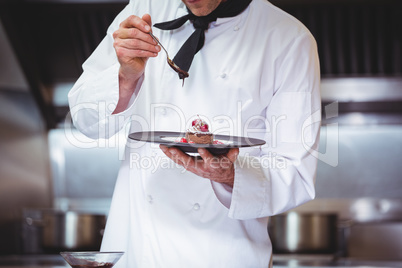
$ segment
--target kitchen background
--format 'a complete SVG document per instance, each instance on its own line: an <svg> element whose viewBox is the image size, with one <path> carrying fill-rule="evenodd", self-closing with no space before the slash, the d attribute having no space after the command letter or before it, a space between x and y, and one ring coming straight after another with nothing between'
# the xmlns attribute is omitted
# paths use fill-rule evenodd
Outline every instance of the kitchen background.
<svg viewBox="0 0 402 268"><path fill-rule="evenodd" d="M107 214L126 134L122 133L107 141L92 141L79 134L71 125L68 115L67 93L81 72L81 65L104 36L107 26L128 1L108 0L0 0L0 256L53 253L44 246L36 222L49 210L70 210L99 215ZM402 261L402 27L402 6L400 0L365 1L295 0L276 0L271 2L289 12L303 22L316 37L321 62L322 84L323 121L317 180L317 199L294 210L301 213L336 213L338 217L338 231L341 235L342 257L370 260Z"/></svg>

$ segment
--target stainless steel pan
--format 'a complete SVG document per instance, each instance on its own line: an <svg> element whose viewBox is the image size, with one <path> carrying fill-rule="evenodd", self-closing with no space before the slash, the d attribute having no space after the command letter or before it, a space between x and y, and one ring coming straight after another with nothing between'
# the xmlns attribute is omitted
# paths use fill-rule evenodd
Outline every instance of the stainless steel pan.
<svg viewBox="0 0 402 268"><path fill-rule="evenodd" d="M305 213L289 212L291 213L277 215L270 218L268 226L268 230L273 247L273 251L277 253L309 253L313 254L326 253L336 253L337 249L337 223L338 219L337 214L327 213Z"/></svg>
<svg viewBox="0 0 402 268"><path fill-rule="evenodd" d="M47 251L53 251L57 252L61 250L99 250L102 238L106 220L106 216L104 215L85 213L74 211L44 210L46 211L42 211L42 218L39 220L26 219L29 225L37 226L41 231L41 246Z"/></svg>

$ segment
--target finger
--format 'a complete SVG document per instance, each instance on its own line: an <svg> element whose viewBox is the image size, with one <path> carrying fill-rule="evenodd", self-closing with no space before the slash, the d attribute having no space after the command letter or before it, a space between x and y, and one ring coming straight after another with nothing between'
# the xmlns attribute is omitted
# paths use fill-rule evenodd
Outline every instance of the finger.
<svg viewBox="0 0 402 268"><path fill-rule="evenodd" d="M135 58L142 58L155 57L158 55L157 52L148 51L144 50L128 49L123 47L115 47L116 53L119 59L123 59L124 60L129 61Z"/></svg>
<svg viewBox="0 0 402 268"><path fill-rule="evenodd" d="M173 148L169 148L169 151L172 157L173 161L180 164L181 165L185 168L188 169L189 167L192 171L192 169L195 164L194 159L193 157L188 155L179 149L177 148L171 147Z"/></svg>
<svg viewBox="0 0 402 268"><path fill-rule="evenodd" d="M232 150L231 148L227 154L227 158L231 161L230 162L234 163L235 162L237 158L239 153L239 149L237 148L232 148Z"/></svg>
<svg viewBox="0 0 402 268"><path fill-rule="evenodd" d="M151 27L151 31L149 32L152 32L152 20L150 15L148 14L144 14L142 18L146 23L147 21L147 24ZM153 37L151 37L154 43L158 45L158 42L156 40L155 41Z"/></svg>
<svg viewBox="0 0 402 268"><path fill-rule="evenodd" d="M207 165L210 165L211 162L214 157L209 151L203 148L199 148L198 150L198 154L199 153L201 157Z"/></svg>
<svg viewBox="0 0 402 268"><path fill-rule="evenodd" d="M120 24L120 27L123 28L136 28L145 33L147 33L151 31L151 28L147 21L146 21L139 17L134 15L132 15L129 17ZM147 20L149 19L150 20L150 16L148 15L149 17L149 18L146 16L147 14L145 15L144 15Z"/></svg>
<svg viewBox="0 0 402 268"><path fill-rule="evenodd" d="M171 149L170 151L171 147L168 147L165 145L160 144L159 146L160 148L165 154L167 156L173 160L172 157L173 159L173 155Z"/></svg>
<svg viewBox="0 0 402 268"><path fill-rule="evenodd" d="M140 40L154 46L158 44L157 43L149 34L142 31L137 28L120 28L112 34L115 41L120 39L121 40Z"/></svg>
<svg viewBox="0 0 402 268"><path fill-rule="evenodd" d="M205 173L207 174L211 172L211 170L224 168L228 167L232 164L226 157L222 156L218 156L218 157L211 154L208 150L204 149L199 149L200 156L201 156L204 162L204 166L201 170Z"/></svg>
<svg viewBox="0 0 402 268"><path fill-rule="evenodd" d="M173 160L172 157L173 156L170 150L169 149L171 148L164 145L160 144L162 145L159 145L160 148L165 154L167 156Z"/></svg>
<svg viewBox="0 0 402 268"><path fill-rule="evenodd" d="M152 43L152 44L149 43L139 39L115 39L114 46L115 50L117 48L123 48L131 50L141 50L153 53L157 53L161 50L159 46Z"/></svg>
<svg viewBox="0 0 402 268"><path fill-rule="evenodd" d="M177 164L183 166L186 170L191 172L199 176L203 177L207 177L207 173L204 170L203 166L203 161L200 157L196 157L190 156L186 154L180 150L175 148L170 148L166 146L162 145L160 145L160 147L165 154L173 161Z"/></svg>
<svg viewBox="0 0 402 268"><path fill-rule="evenodd" d="M119 29L113 33L114 39L138 39L142 40L147 43L157 45L157 42L148 34L151 30L151 18L149 14L145 14L142 19L133 15L129 17L121 23Z"/></svg>
<svg viewBox="0 0 402 268"><path fill-rule="evenodd" d="M150 15L149 14L145 14L142 16L142 20L146 22L151 28L152 26L152 20Z"/></svg>
<svg viewBox="0 0 402 268"><path fill-rule="evenodd" d="M160 144L159 147L163 152L167 151L168 147L166 145Z"/></svg>
<svg viewBox="0 0 402 268"><path fill-rule="evenodd" d="M186 154L179 149L172 147L170 148L166 146L162 145L160 145L161 150L165 153L166 157L167 156L176 163L180 165L189 170L192 171L194 170L195 162L194 158Z"/></svg>

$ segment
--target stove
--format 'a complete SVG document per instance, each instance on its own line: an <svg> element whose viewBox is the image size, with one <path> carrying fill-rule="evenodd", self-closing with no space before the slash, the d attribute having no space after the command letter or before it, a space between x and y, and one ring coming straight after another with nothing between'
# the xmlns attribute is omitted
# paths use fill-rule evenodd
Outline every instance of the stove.
<svg viewBox="0 0 402 268"><path fill-rule="evenodd" d="M47 255L35 254L30 255L18 255L4 256L0 256L0 267L3 268L29 268L65 268L70 267L60 254L55 254Z"/></svg>
<svg viewBox="0 0 402 268"><path fill-rule="evenodd" d="M320 268L329 267L362 267L369 268L367 267L388 268L398 268L402 267L402 261L394 261L372 260L368 260L353 258L337 257L333 255L327 255L319 254L315 255L305 254L273 254L273 264L274 268L287 267L305 267L303 268L312 267L322 267Z"/></svg>

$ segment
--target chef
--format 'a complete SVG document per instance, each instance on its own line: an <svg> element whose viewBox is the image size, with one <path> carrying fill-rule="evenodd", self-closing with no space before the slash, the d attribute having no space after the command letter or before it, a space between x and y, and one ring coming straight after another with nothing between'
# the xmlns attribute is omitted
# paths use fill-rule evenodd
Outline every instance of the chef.
<svg viewBox="0 0 402 268"><path fill-rule="evenodd" d="M266 145L231 149L227 154L216 156L205 150L199 150L199 155L188 155L176 148L156 145L152 143L128 140L115 188L101 251L125 251L124 255L115 267L129 268L140 267L272 267L272 249L267 230L269 216L284 212L314 198L315 192L314 185L317 161L311 151L317 149L320 120L319 67L316 44L310 32L296 19L264 0L146 0L136 1L132 0L111 24L104 39L83 65L83 73L69 93L70 109L75 126L87 136L98 139L107 138L129 127L129 132L156 131L186 131L197 117L205 120L214 134L251 137L265 140ZM190 75L184 80L167 64L167 56L150 33L156 36L176 64Z"/></svg>

